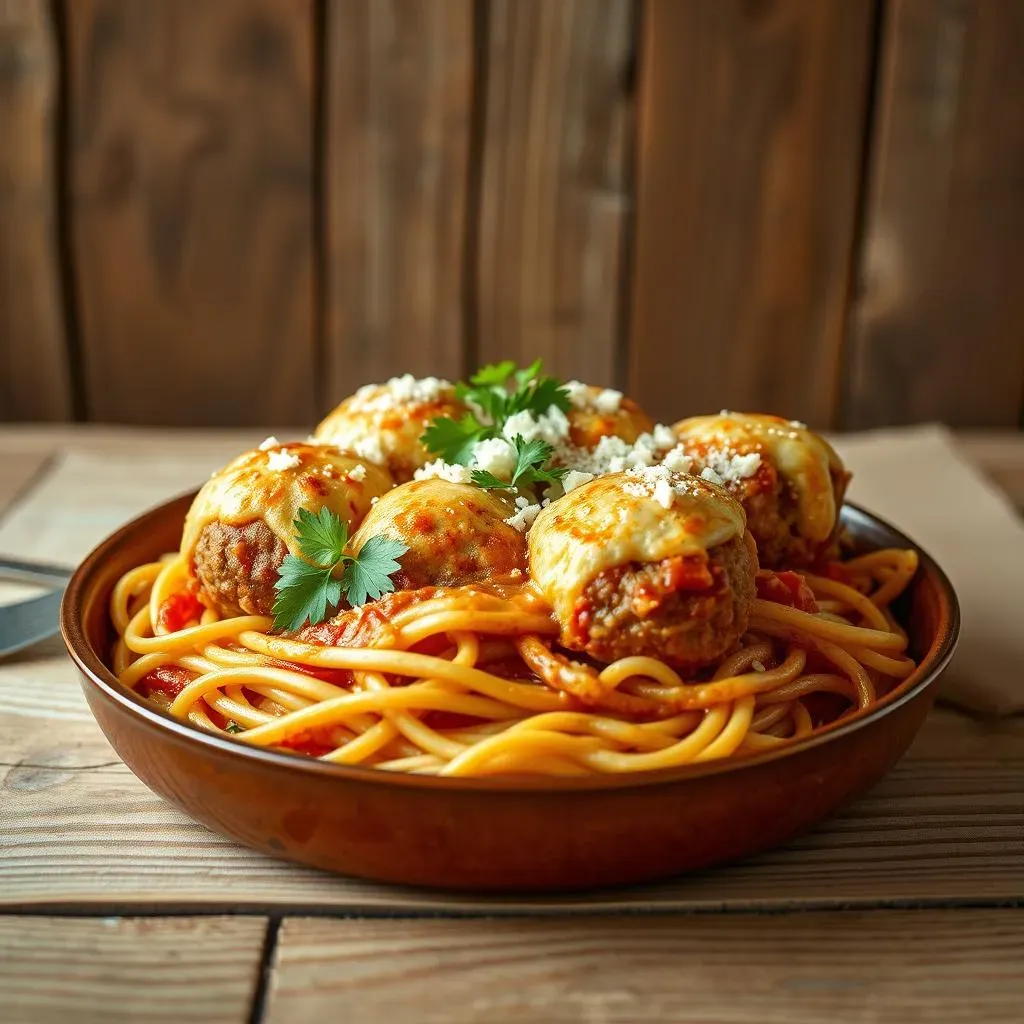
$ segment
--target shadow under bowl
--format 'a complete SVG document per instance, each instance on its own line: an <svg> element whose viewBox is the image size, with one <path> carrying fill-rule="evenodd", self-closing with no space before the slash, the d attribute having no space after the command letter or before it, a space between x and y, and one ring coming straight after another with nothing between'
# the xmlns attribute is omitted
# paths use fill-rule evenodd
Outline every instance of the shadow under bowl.
<svg viewBox="0 0 1024 1024"><path fill-rule="evenodd" d="M117 682L107 663L113 637L107 606L113 586L125 571L177 548L192 495L185 495L139 516L99 545L78 568L67 589L61 611L62 632L93 715L121 759L148 787L209 828L270 855L353 876L412 885L479 891L566 891L655 880L756 852L783 842L830 815L874 786L906 751L933 702L938 681L953 654L959 626L958 602L948 578L920 548L920 567L899 608L920 666L878 704L806 739L754 757L637 774L566 779L452 779L391 773L326 763L204 733L153 708ZM844 521L857 551L917 545L891 526L855 506L844 507Z"/></svg>

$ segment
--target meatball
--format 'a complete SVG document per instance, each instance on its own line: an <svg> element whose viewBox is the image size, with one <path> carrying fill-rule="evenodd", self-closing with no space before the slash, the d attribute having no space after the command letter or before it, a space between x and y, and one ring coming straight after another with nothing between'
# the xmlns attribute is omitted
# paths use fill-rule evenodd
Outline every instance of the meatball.
<svg viewBox="0 0 1024 1024"><path fill-rule="evenodd" d="M455 483L439 478L430 478L400 485L379 500L353 538L352 547L357 552L369 537L382 535L408 545L408 551L399 558L401 569L392 577L397 589L415 589L432 586L447 587L523 573L526 566L525 540L520 532L505 522L515 511L506 500L493 493L465 483Z"/></svg>
<svg viewBox="0 0 1024 1024"><path fill-rule="evenodd" d="M326 506L354 530L369 510L373 499L386 493L394 485L387 471L331 446L300 443L280 444L273 442L244 454L209 479L196 497L187 516L181 550L199 582L203 601L223 615L270 614L275 600L274 583L286 553L300 555L294 523L301 507L315 513Z"/></svg>
<svg viewBox="0 0 1024 1024"><path fill-rule="evenodd" d="M240 526L213 519L198 534L194 555L194 570L207 600L223 615L270 614L275 598L274 584L278 577L278 570L288 552L286 546L260 518Z"/></svg>
<svg viewBox="0 0 1024 1024"><path fill-rule="evenodd" d="M674 426L682 451L693 459L692 472L707 472L741 502L747 515L748 527L756 542L760 564L767 568L811 566L838 555L839 513L850 476L830 445L802 424L769 415L726 413L715 416L694 417L682 421Z"/></svg>
<svg viewBox="0 0 1024 1024"><path fill-rule="evenodd" d="M579 602L574 623L579 633L580 648L601 662L609 662L642 652L679 666L696 667L711 663L730 651L748 626L751 601L755 595L756 555L752 556L747 535L736 537L708 551L705 559L695 564L678 555L653 563L634 562L603 571L586 587Z"/></svg>
<svg viewBox="0 0 1024 1024"><path fill-rule="evenodd" d="M656 467L602 476L571 491L541 512L529 534L530 573L560 624L560 644L606 663L630 655L650 655L682 668L696 668L715 661L734 648L747 627L751 602L755 596L756 554L740 504L719 487L698 478Z"/></svg>
<svg viewBox="0 0 1024 1024"><path fill-rule="evenodd" d="M593 449L603 437L617 437L632 445L642 433L650 433L654 428L654 422L633 400L615 391L573 381L566 385L572 404L567 416L569 423L569 438L572 444L578 448Z"/></svg>
<svg viewBox="0 0 1024 1024"><path fill-rule="evenodd" d="M338 405L317 427L314 436L316 440L350 450L370 461L386 467L398 483L411 480L415 471L433 458L419 438L434 419L445 417L459 419L469 410L456 396L454 386L430 377L420 381L407 374L381 385L367 385Z"/></svg>

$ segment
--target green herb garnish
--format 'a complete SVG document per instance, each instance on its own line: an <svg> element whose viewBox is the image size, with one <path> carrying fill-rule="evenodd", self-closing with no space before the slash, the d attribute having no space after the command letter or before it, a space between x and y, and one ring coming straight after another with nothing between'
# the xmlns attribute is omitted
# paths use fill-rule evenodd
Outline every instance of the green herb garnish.
<svg viewBox="0 0 1024 1024"><path fill-rule="evenodd" d="M516 463L511 480L507 482L498 478L488 471L477 470L472 473L472 483L486 489L512 489L518 487L535 487L540 484L552 484L561 480L568 469L557 467L544 468L555 451L551 445L539 438L528 442L520 435L516 435L512 443L516 453Z"/></svg>
<svg viewBox="0 0 1024 1024"><path fill-rule="evenodd" d="M539 418L553 406L567 413L572 405L568 392L556 378L541 375L542 361L538 359L527 368L519 370L511 360L484 367L470 379L470 383L457 385L455 394L473 410L458 420L447 417L435 418L420 439L431 452L449 463L467 465L471 462L474 445L480 441L501 436L505 424L509 418L520 412L528 412Z"/></svg>
<svg viewBox="0 0 1024 1024"><path fill-rule="evenodd" d="M317 515L301 508L294 523L302 558L287 554L278 572L279 577L273 586L277 593L273 609L275 629L298 630L308 621L312 626L320 623L346 598L352 606L361 606L369 598L378 599L395 588L390 576L400 568L396 559L409 549L401 542L378 536L369 538L356 555L345 553L348 542L348 524L324 506Z"/></svg>
<svg viewBox="0 0 1024 1024"><path fill-rule="evenodd" d="M232 720L228 720L225 726L225 731L230 734L236 734L241 733L245 730L238 723Z"/></svg>

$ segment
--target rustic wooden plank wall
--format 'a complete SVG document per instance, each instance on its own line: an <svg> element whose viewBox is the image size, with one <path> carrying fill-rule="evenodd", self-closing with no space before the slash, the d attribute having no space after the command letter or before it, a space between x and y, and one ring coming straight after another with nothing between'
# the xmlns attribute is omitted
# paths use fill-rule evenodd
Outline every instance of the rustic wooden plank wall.
<svg viewBox="0 0 1024 1024"><path fill-rule="evenodd" d="M898 0L886 7L877 123L874 136L859 297L852 309L848 373L844 376L845 421L854 426L938 418L965 425L1001 426L1017 422L1024 396L1024 5L1016 0L980 3L963 0Z"/></svg>
<svg viewBox="0 0 1024 1024"><path fill-rule="evenodd" d="M313 13L311 0L223 0L215 4L154 0L76 0L66 5L69 86L70 240L77 282L86 405L92 419L133 423L255 424L289 419L313 401Z"/></svg>
<svg viewBox="0 0 1024 1024"><path fill-rule="evenodd" d="M57 241L57 170L54 157L56 90L54 30L46 0L8 0L0 5L0 420L68 419L73 414Z"/></svg>
<svg viewBox="0 0 1024 1024"><path fill-rule="evenodd" d="M870 54L871 0L822 3L818 0L782 0L776 3L677 3L673 0L651 0L646 9L639 134L636 261L629 385L639 401L656 417L674 419L688 413L771 406L813 424L831 424L848 289Z"/></svg>
<svg viewBox="0 0 1024 1024"><path fill-rule="evenodd" d="M361 383L384 379L398 372L459 378L463 370L465 268L463 255L469 203L468 182L474 79L472 0L335 0L326 7L326 86L324 110L325 266L327 402L334 405Z"/></svg>
<svg viewBox="0 0 1024 1024"><path fill-rule="evenodd" d="M958 425L1018 425L1024 384L1024 124L1018 115L1023 96L1024 0L721 0L223 0L8 0L0 5L0 344L0 420L87 418L106 422L203 425L310 424L356 385L403 371L457 376L485 359L544 357L555 373L625 386L660 419L724 406L773 408L820 426L857 427L938 417Z"/></svg>

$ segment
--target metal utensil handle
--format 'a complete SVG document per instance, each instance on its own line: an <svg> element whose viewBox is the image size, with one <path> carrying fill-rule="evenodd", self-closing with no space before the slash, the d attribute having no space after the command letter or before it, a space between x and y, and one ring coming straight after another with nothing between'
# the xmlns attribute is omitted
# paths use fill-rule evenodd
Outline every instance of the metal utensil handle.
<svg viewBox="0 0 1024 1024"><path fill-rule="evenodd" d="M22 582L46 582L67 583L74 570L67 567L38 563L22 562L14 559L0 558L0 579Z"/></svg>

